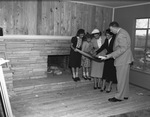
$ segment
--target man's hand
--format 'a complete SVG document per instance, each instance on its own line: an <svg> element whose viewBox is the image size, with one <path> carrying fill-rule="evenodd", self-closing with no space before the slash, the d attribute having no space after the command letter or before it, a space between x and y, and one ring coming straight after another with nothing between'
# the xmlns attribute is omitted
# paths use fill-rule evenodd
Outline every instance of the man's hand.
<svg viewBox="0 0 150 117"><path fill-rule="evenodd" d="M107 59L111 58L111 54L107 54L109 55L106 55L106 59Z"/></svg>
<svg viewBox="0 0 150 117"><path fill-rule="evenodd" d="M102 60L106 60L110 58L111 58L111 54L107 54L109 55L105 55L105 58L101 58Z"/></svg>

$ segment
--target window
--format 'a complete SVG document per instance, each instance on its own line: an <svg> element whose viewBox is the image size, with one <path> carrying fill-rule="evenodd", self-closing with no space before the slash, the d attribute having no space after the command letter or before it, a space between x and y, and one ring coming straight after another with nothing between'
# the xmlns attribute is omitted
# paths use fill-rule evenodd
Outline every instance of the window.
<svg viewBox="0 0 150 117"><path fill-rule="evenodd" d="M134 51L134 57L135 61L133 67L135 69L137 69L144 72L149 73L150 73L150 18L145 18L141 19L136 19L135 32L135 36Z"/></svg>

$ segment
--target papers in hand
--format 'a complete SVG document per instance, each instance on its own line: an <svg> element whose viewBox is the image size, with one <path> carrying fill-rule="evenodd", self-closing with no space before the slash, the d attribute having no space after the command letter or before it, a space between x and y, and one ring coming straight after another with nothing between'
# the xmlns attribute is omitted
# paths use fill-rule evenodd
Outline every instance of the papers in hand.
<svg viewBox="0 0 150 117"><path fill-rule="evenodd" d="M106 57L104 56L97 56L99 57L97 58L106 59Z"/></svg>
<svg viewBox="0 0 150 117"><path fill-rule="evenodd" d="M9 60L5 60L2 58L0 58L0 65L5 64L3 63L9 62Z"/></svg>

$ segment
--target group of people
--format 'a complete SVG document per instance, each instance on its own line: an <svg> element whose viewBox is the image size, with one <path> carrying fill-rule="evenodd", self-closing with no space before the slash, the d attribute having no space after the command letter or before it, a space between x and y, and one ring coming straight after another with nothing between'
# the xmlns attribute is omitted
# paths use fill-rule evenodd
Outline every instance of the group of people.
<svg viewBox="0 0 150 117"><path fill-rule="evenodd" d="M129 75L130 65L133 61L133 58L131 50L131 40L129 35L127 31L121 28L117 22L114 21L109 24L109 28L105 31L105 34L102 34L98 29L94 29L91 33L92 34L86 33L85 35L85 30L83 29L79 29L75 37L72 37L71 42L71 46L69 64L70 69L71 67L72 74L72 78L75 82L80 81L79 74L79 68L82 67L82 76L85 80L93 78L94 84L93 88L98 90L99 88L102 93L105 89L107 93L111 92L113 83L117 83L117 91L116 95L112 98L107 99L111 102L115 102L122 101L128 99L129 95ZM87 53L95 58L99 58L99 56L103 56L100 61L96 61L96 60L89 57L81 54L78 50L80 50L83 52ZM108 82L108 86L106 88L106 82ZM101 82L102 80L102 84L101 86Z"/></svg>

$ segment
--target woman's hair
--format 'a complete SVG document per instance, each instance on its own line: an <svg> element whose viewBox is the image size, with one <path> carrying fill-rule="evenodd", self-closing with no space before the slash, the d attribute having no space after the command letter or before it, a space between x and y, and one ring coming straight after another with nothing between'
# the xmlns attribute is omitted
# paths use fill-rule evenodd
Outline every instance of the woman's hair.
<svg viewBox="0 0 150 117"><path fill-rule="evenodd" d="M106 29L105 34L109 34L113 36L114 34L109 30L111 29Z"/></svg>
<svg viewBox="0 0 150 117"><path fill-rule="evenodd" d="M92 38L92 35L91 34L87 32L84 37L83 40L87 40L87 38Z"/></svg>
<svg viewBox="0 0 150 117"><path fill-rule="evenodd" d="M85 30L83 29L79 29L77 32L76 36L79 36L81 34L85 34Z"/></svg>
<svg viewBox="0 0 150 117"><path fill-rule="evenodd" d="M91 38L91 34L87 32L85 35L86 38Z"/></svg>

